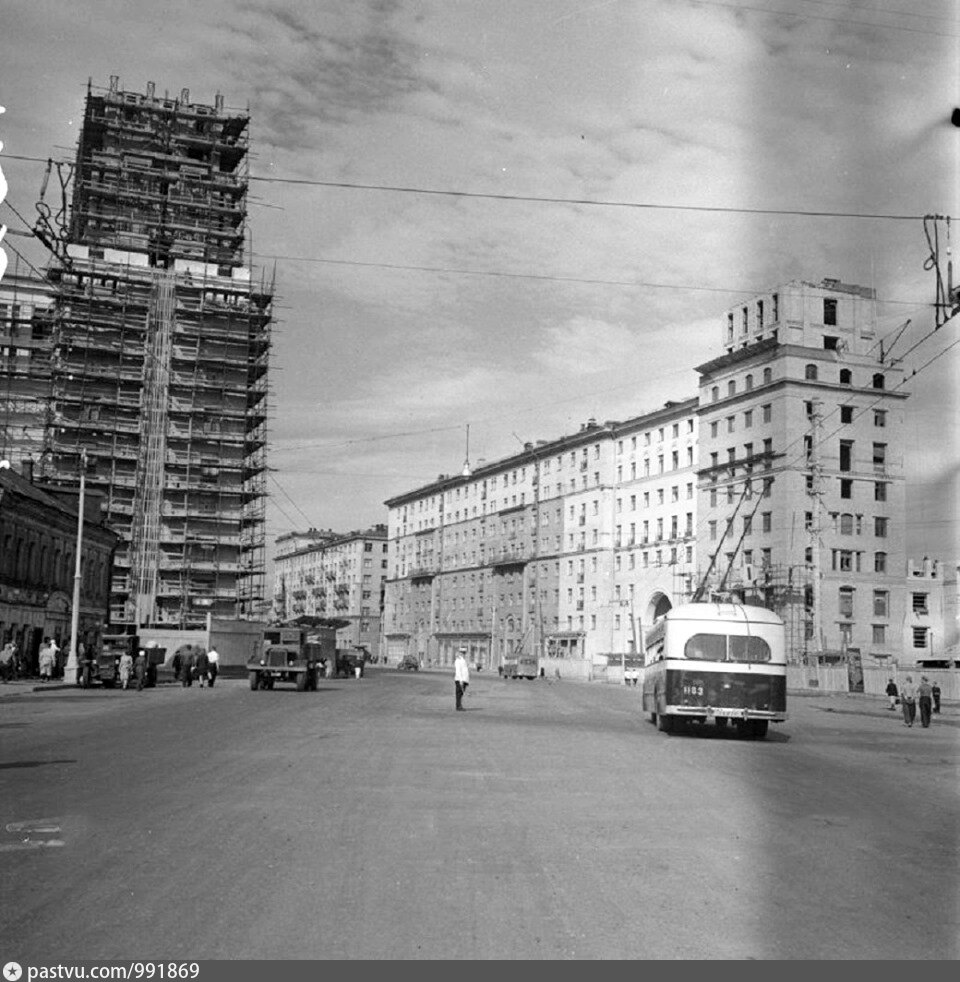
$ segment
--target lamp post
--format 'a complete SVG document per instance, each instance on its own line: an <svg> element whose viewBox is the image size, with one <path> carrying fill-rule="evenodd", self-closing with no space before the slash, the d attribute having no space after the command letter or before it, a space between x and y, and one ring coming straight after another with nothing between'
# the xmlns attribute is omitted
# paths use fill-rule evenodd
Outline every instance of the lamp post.
<svg viewBox="0 0 960 982"><path fill-rule="evenodd" d="M76 678L80 603L82 545L84 517L85 476L87 457L86 450L81 448L80 467L80 476L74 581L71 620L71 634L70 649L65 670L65 679L72 672Z"/></svg>

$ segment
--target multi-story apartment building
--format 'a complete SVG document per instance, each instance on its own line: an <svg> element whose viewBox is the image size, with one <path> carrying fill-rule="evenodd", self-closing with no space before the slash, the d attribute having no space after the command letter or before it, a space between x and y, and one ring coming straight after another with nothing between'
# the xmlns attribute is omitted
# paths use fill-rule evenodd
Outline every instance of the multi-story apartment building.
<svg viewBox="0 0 960 982"><path fill-rule="evenodd" d="M818 284L794 281L729 310L721 337L725 354L700 366L699 538L702 563L709 572L708 590L740 591L778 610L787 621L790 656L799 661L815 656L858 657L865 661L895 659L900 649L905 561L903 454L905 393L902 367L885 359L876 331L876 299L874 290L827 279Z"/></svg>
<svg viewBox="0 0 960 982"><path fill-rule="evenodd" d="M10 341L5 360L30 365L20 383L43 389L42 448L32 430L16 431L17 453L36 452L38 473L60 487L77 487L79 462L86 453L88 487L105 495L108 522L122 536L111 577L110 619L114 626L203 628L208 617L260 616L264 588L267 377L272 313L272 290L254 284L245 254L248 113L226 109L219 93L211 106L192 101L185 88L178 97L159 96L150 82L145 93L122 91L115 75L107 89L89 88L80 129L68 223L57 242L57 260L47 272L56 298L50 325L43 321L42 356ZM27 404L7 396L4 410L10 418Z"/></svg>
<svg viewBox="0 0 960 982"><path fill-rule="evenodd" d="M28 459L37 460L43 449L44 433L48 420L51 358L53 347L53 316L54 289L49 282L36 276L22 275L19 259L0 281L0 458Z"/></svg>
<svg viewBox="0 0 960 982"><path fill-rule="evenodd" d="M364 648L373 657L379 657L384 583L387 576L387 526L377 525L368 529L341 534L315 530L287 534L276 539L277 551L274 561L274 614L282 622L306 615L341 622L337 629L337 646Z"/></svg>
<svg viewBox="0 0 960 982"><path fill-rule="evenodd" d="M960 566L925 557L920 561L909 560L907 566L905 616L903 621L902 662L908 668L915 663L931 667L960 667L960 592Z"/></svg>
<svg viewBox="0 0 960 982"><path fill-rule="evenodd" d="M525 445L522 452L455 476L440 476L435 483L387 500L390 567L383 610L386 654L391 661L408 654L449 665L458 646L467 645L472 663L497 668L510 653L525 649L545 659L600 660L638 648L642 625L671 604L695 570L696 400L690 399L623 422L588 420L576 434Z"/></svg>

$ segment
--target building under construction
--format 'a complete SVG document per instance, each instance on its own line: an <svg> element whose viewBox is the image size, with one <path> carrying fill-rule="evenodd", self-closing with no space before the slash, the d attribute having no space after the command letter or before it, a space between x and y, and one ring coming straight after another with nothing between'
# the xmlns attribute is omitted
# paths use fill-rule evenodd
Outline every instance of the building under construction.
<svg viewBox="0 0 960 982"><path fill-rule="evenodd" d="M114 75L107 90L88 87L68 217L50 276L56 295L48 406L40 474L58 484L77 484L82 450L87 452L86 486L104 491L109 524L122 535L111 582L112 625L202 627L208 615L250 617L260 613L264 583L267 386L273 284L253 284L246 254L248 113L226 109L219 93L212 106L193 102L185 88L177 98L157 95L151 82L144 93L122 91Z"/></svg>

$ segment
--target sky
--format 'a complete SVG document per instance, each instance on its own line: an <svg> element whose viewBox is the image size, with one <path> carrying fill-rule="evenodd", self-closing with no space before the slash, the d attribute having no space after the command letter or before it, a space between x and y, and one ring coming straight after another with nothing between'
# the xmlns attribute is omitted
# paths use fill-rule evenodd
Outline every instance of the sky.
<svg viewBox="0 0 960 982"><path fill-rule="evenodd" d="M251 114L249 237L255 266L276 288L267 517L267 540L309 526L347 531L386 521L385 500L462 469L467 452L473 465L513 454L523 443L575 433L587 419L625 419L696 394L696 366L720 354L725 310L748 296L796 279L834 278L878 290L880 333L897 336L907 372L908 555L960 559L960 316L934 331L935 280L922 215L958 216L957 126L960 10L951 0L752 0L436 0L205 0L201 3L119 0L5 0L0 8L0 159L10 187L0 218L15 232L34 216L44 166L15 156L69 158L74 151L88 83L144 92L146 85L212 105L215 94ZM45 251L33 240L10 234L5 242L41 266ZM946 276L946 222L940 222L940 259Z"/></svg>

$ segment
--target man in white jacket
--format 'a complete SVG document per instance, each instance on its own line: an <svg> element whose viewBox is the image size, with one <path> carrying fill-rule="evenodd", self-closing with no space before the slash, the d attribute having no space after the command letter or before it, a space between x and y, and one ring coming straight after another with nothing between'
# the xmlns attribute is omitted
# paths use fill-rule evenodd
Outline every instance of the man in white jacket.
<svg viewBox="0 0 960 982"><path fill-rule="evenodd" d="M459 711L463 710L462 701L463 696L469 683L469 669L466 659L466 648L460 648L457 654L454 665L454 672L456 695L456 710Z"/></svg>

